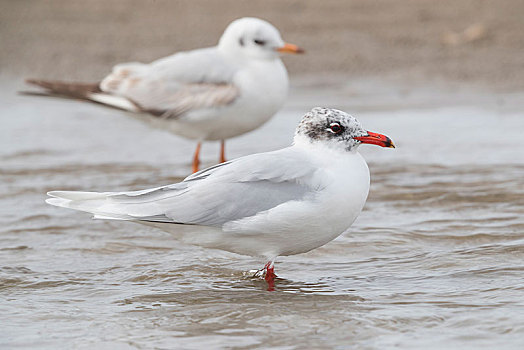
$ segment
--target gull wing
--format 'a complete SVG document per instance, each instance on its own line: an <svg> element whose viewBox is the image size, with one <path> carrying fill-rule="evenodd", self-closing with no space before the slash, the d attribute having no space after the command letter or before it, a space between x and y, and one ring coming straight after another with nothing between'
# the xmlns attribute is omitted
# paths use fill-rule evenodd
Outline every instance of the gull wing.
<svg viewBox="0 0 524 350"><path fill-rule="evenodd" d="M93 213L97 217L109 219L150 221L169 223L202 225L220 227L229 222L253 216L290 201L300 201L313 195L321 188L316 188L311 180L317 170L308 160L307 156L292 147L276 151L251 155L201 171L176 184L146 190L130 192L108 192L104 193L88 192L53 191L48 194L52 197L46 201L50 204Z"/></svg>
<svg viewBox="0 0 524 350"><path fill-rule="evenodd" d="M174 54L148 64L136 63L126 63L115 66L112 72L101 82L100 87L103 92L94 98L103 99L108 94L125 98L133 102L140 110L165 118L177 118L190 111L205 108L212 108L231 104L239 95L239 90L232 82L237 69L226 61L216 48L217 47L208 48Z"/></svg>

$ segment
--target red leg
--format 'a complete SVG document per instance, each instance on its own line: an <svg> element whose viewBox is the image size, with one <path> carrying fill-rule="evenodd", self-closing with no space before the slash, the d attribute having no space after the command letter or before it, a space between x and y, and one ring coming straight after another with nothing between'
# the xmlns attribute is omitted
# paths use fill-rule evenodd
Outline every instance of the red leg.
<svg viewBox="0 0 524 350"><path fill-rule="evenodd" d="M266 264L264 268L265 272L265 279L268 284L268 291L274 291L274 284L276 276L274 272L274 265L272 261L271 261L267 263Z"/></svg>
<svg viewBox="0 0 524 350"><path fill-rule="evenodd" d="M225 140L221 140L220 157L220 163L222 163L226 162L225 153Z"/></svg>
<svg viewBox="0 0 524 350"><path fill-rule="evenodd" d="M200 162L199 157L199 155L201 147L201 143L199 142L198 141L196 149L194 154L193 161L192 169L193 173L197 172L199 169Z"/></svg>

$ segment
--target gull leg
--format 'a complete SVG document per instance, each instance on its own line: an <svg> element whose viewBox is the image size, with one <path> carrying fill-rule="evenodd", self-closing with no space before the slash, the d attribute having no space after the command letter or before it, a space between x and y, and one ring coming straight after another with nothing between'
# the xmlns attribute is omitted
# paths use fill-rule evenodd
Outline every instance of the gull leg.
<svg viewBox="0 0 524 350"><path fill-rule="evenodd" d="M193 173L197 172L199 169L200 162L199 157L199 155L201 147L201 142L198 142L197 145L196 149L194 154L193 161L192 169Z"/></svg>
<svg viewBox="0 0 524 350"><path fill-rule="evenodd" d="M264 278L268 284L268 291L274 291L274 284L276 276L276 275L274 271L274 261L271 261L267 262L264 268L265 272L265 274Z"/></svg>
<svg viewBox="0 0 524 350"><path fill-rule="evenodd" d="M219 162L222 163L226 162L225 153L225 140L221 140L220 157L220 158Z"/></svg>

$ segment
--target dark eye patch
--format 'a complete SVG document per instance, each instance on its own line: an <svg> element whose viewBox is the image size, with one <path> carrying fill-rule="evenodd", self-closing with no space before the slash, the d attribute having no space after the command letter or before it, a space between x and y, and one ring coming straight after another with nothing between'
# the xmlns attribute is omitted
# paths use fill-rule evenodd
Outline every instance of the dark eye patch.
<svg viewBox="0 0 524 350"><path fill-rule="evenodd" d="M338 123L331 123L329 126L329 128L333 133L338 134L342 133L344 131L344 127L342 126Z"/></svg>
<svg viewBox="0 0 524 350"><path fill-rule="evenodd" d="M254 39L254 43L257 45L262 46L266 44L266 41L264 40L258 39Z"/></svg>
<svg viewBox="0 0 524 350"><path fill-rule="evenodd" d="M239 42L240 46L244 46L244 42L243 38L239 38Z"/></svg>

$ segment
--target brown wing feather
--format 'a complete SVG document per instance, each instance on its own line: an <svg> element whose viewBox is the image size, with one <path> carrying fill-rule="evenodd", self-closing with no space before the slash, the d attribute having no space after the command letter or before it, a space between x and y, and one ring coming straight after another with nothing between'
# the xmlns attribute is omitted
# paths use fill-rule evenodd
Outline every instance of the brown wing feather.
<svg viewBox="0 0 524 350"><path fill-rule="evenodd" d="M156 117L167 119L175 119L192 110L225 106L235 101L239 94L239 90L235 85L220 83L196 83L185 85L179 90L158 100L163 105L167 107L163 108L146 108L129 98L123 97L136 106L139 111L151 114ZM104 93L100 88L98 83L77 83L58 81L27 79L26 83L38 86L46 90L42 93L33 93L29 92L26 94L50 96L55 96L79 99L102 104L111 107L116 107L109 104L95 100L93 100L92 94L97 93ZM119 110L124 108L117 107Z"/></svg>
<svg viewBox="0 0 524 350"><path fill-rule="evenodd" d="M27 79L26 83L44 88L51 95L60 95L62 96L80 99L88 99L88 95L92 93L100 93L99 83L78 83L58 81L43 80L31 79Z"/></svg>

